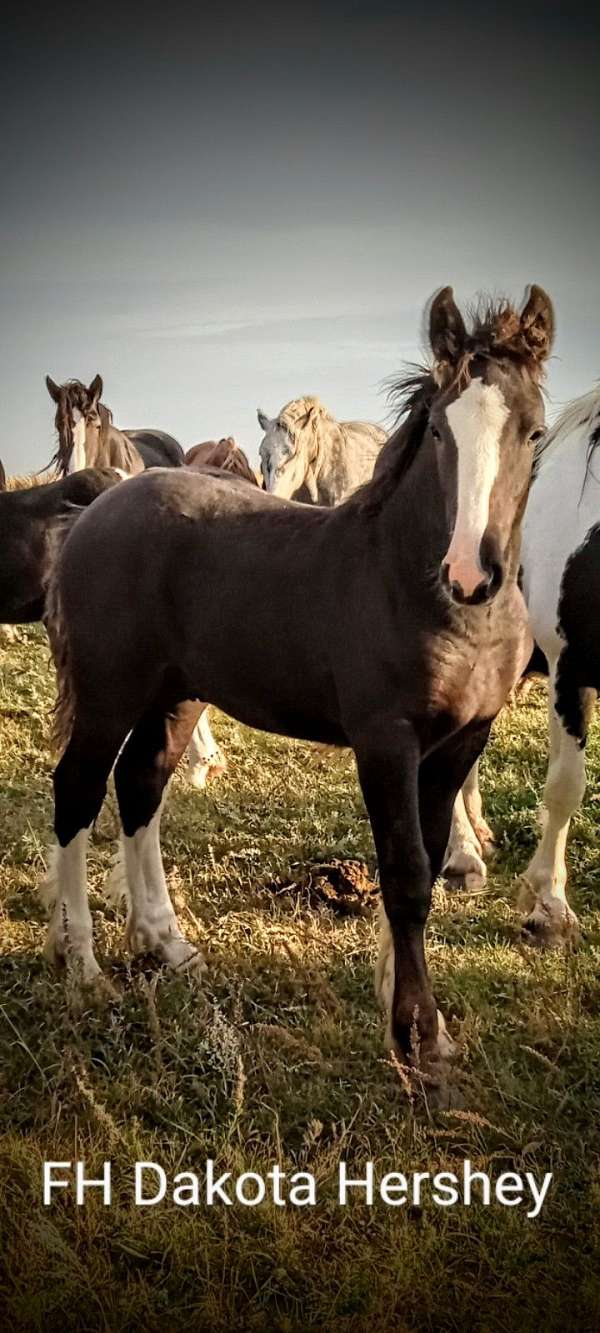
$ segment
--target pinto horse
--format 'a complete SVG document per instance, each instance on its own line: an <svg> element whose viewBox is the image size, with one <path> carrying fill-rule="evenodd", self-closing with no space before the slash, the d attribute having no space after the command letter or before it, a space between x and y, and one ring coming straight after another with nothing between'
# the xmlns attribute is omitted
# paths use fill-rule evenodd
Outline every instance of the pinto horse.
<svg viewBox="0 0 600 1333"><path fill-rule="evenodd" d="M132 476L150 467L182 467L184 462L184 455L180 445L172 436L157 430L141 429L122 431L114 426L110 410L100 402L103 386L102 378L97 374L87 388L80 380L70 380L59 386L47 375L46 382L49 394L56 405L55 423L58 439L57 450L50 464L63 476L86 467L114 467Z"/></svg>
<svg viewBox="0 0 600 1333"><path fill-rule="evenodd" d="M335 509L297 504L217 474L152 470L99 499L69 533L49 587L49 628L59 678L55 736L63 751L54 776L56 840L45 888L53 907L45 951L52 960L74 955L87 983L99 980L86 889L86 845L113 766L123 832L123 848L130 903L126 939L133 952L151 952L174 969L199 969L201 957L181 932L167 889L160 849L160 817L166 786L206 700L254 728L353 749L378 855L383 904L376 990L390 1017L389 1039L407 1060L417 1058L442 1090L450 1044L427 974L424 937L433 883L441 868L456 795L487 741L490 726L529 659L531 640L518 577L521 521L544 412L540 383L553 336L553 307L542 289L533 287L521 315L509 304L489 304L466 326L448 287L432 301L429 326L434 367L404 381L406 411L376 478Z"/></svg>
<svg viewBox="0 0 600 1333"><path fill-rule="evenodd" d="M600 386L569 404L540 445L534 469L534 480L524 521L522 554L523 589L528 608L532 633L548 664L550 680L549 697L550 758L544 795L543 830L539 845L524 875L526 900L528 891L535 898L524 923L524 934L533 942L556 947L578 939L578 920L567 901L565 891L567 876L565 855L570 819L582 800L585 784L585 742L596 698L600 688L600 479L597 462L600 448Z"/></svg>

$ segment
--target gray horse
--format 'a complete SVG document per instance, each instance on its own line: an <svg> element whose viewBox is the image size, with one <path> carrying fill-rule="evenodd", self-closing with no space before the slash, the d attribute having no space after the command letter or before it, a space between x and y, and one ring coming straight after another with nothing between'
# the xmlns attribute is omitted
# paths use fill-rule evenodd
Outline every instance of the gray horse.
<svg viewBox="0 0 600 1333"><path fill-rule="evenodd" d="M338 504L372 476L375 463L387 436L380 427L366 422L337 422L317 397L302 397L288 403L273 420L259 408L257 414L264 436L260 449L260 461L266 490L284 498L331 506Z"/></svg>

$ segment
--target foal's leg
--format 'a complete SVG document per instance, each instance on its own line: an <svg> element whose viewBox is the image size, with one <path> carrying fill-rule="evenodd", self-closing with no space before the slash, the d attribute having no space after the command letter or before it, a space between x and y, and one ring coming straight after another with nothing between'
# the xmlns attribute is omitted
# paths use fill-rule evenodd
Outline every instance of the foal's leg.
<svg viewBox="0 0 600 1333"><path fill-rule="evenodd" d="M494 843L493 832L483 817L481 795L479 787L479 759L473 766L457 796L452 814L451 829L443 867L444 873L449 879L463 882L467 888L477 888L484 884L487 876L485 858L492 850Z"/></svg>
<svg viewBox="0 0 600 1333"><path fill-rule="evenodd" d="M483 807L479 781L479 758L472 767L462 787L462 793L466 812L474 832L481 846L484 857L492 851L495 841L493 832L483 815Z"/></svg>
<svg viewBox="0 0 600 1333"><path fill-rule="evenodd" d="M203 790L209 777L225 772L227 767L225 757L214 739L210 728L208 714L208 705L202 705L202 709L188 746L188 779L193 786Z"/></svg>
<svg viewBox="0 0 600 1333"><path fill-rule="evenodd" d="M160 707L149 710L135 726L118 760L115 770L115 782L123 830L123 849L129 899L129 912L126 930L126 942L134 953L152 953L173 969L202 970L202 959L198 950L190 944L180 930L166 884L160 845L160 818L166 786L196 724L200 705L187 701L168 714Z"/></svg>
<svg viewBox="0 0 600 1333"><path fill-rule="evenodd" d="M394 1045L403 1058L416 1059L418 1046L421 1065L435 1065L439 1060L437 1011L427 971L424 948L424 930L430 906L432 882L429 859L423 840L419 816L418 779L420 755L417 738L409 723L395 721L361 737L354 744L360 780L372 828L378 859L383 901L380 951L375 973L376 994L389 1014L388 1043Z"/></svg>
<svg viewBox="0 0 600 1333"><path fill-rule="evenodd" d="M57 963L68 957L78 962L84 983L93 983L101 972L93 952L92 923L87 897L86 868L86 851L91 827L100 810L106 791L107 779L127 729L115 730L111 736L107 727L102 737L94 730L76 724L71 739L54 773L56 845L50 851L47 874L41 886L41 893L48 907L53 907L44 953L50 961Z"/></svg>
<svg viewBox="0 0 600 1333"><path fill-rule="evenodd" d="M523 877L526 887L535 893L535 902L523 924L524 933L530 941L548 947L558 947L578 937L578 919L567 903L565 890L567 881L566 846L571 817L581 803L585 787L585 741L596 696L595 691L573 686L572 698L580 718L579 735L575 737L568 733L556 710L556 668L551 676L549 694L550 755L544 795L544 809L542 815L543 832L535 853Z"/></svg>

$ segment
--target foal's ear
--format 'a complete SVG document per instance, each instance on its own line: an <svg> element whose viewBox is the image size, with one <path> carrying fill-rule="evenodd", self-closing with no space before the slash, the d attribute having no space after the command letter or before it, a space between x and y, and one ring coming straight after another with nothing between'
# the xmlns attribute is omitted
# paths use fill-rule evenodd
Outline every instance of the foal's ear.
<svg viewBox="0 0 600 1333"><path fill-rule="evenodd" d="M95 406L99 400L101 396L103 388L103 382L101 376L97 374L88 387L88 394L92 405Z"/></svg>
<svg viewBox="0 0 600 1333"><path fill-rule="evenodd" d="M429 326L430 343L436 363L457 363L465 349L467 334L461 314L454 300L452 287L448 286L440 290L434 297L430 307Z"/></svg>
<svg viewBox="0 0 600 1333"><path fill-rule="evenodd" d="M550 353L554 339L555 323L553 306L550 298L543 288L532 284L529 290L528 298L520 318L521 331L526 344L532 356L539 361L545 360Z"/></svg>
<svg viewBox="0 0 600 1333"><path fill-rule="evenodd" d="M55 403L58 403L60 399L60 387L52 379L49 375L46 375L45 380L46 386L51 397Z"/></svg>
<svg viewBox="0 0 600 1333"><path fill-rule="evenodd" d="M270 419L267 415L262 409L258 408L257 411L257 416L259 424L264 432L268 430L270 423Z"/></svg>

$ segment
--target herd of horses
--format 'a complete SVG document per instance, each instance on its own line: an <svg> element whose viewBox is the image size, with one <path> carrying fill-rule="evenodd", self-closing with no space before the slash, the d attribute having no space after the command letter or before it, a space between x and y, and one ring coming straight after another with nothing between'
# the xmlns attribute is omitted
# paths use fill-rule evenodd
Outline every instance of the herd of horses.
<svg viewBox="0 0 600 1333"><path fill-rule="evenodd" d="M0 622L45 621L57 670L55 836L44 887L50 915L45 955L54 961L75 960L86 985L100 980L86 887L86 846L113 770L122 830L118 877L128 893L127 945L175 969L202 970L202 960L179 926L163 873L159 820L169 779L187 747L195 785L226 765L207 723L210 703L252 727L353 751L376 847L382 898L376 990L388 1016L388 1043L442 1087L452 1044L432 991L425 956L425 928L436 876L483 877L492 835L483 817L476 769L494 719L529 666L542 663L549 676L550 753L541 839L524 877L531 896L524 931L536 943L559 947L577 938L577 918L567 902L565 853L569 821L584 792L586 735L600 680L600 479L594 469L600 434L600 388L575 401L547 432L541 386L554 335L554 313L548 294L533 285L521 310L506 301L482 302L466 324L448 287L433 297L428 314L431 363L398 383L399 420L391 436L367 422L337 423L314 396L293 400L274 419L261 412L260 476L231 437L183 450L174 438L157 430L118 430L102 400L102 381L46 383L56 408L57 447L48 481L0 493Z"/></svg>

